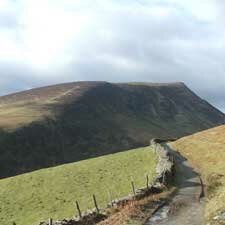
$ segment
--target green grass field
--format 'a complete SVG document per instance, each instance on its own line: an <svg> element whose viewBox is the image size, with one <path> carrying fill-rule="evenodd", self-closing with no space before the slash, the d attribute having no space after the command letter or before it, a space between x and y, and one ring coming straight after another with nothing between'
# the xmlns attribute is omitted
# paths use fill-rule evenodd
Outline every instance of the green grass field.
<svg viewBox="0 0 225 225"><path fill-rule="evenodd" d="M136 187L144 187L146 183L145 177L147 173L151 179L154 176L157 159L150 147L146 147L109 155L46 169L41 170L10 178L0 180L0 225L11 225L14 220L17 225L36 225L41 221L45 221L51 216L54 220L73 217L76 212L74 204L78 199L82 211L93 208L92 194L95 194L100 207L104 207L109 201L109 197L108 190L112 191L113 199L124 196L131 192L131 180L135 182Z"/></svg>

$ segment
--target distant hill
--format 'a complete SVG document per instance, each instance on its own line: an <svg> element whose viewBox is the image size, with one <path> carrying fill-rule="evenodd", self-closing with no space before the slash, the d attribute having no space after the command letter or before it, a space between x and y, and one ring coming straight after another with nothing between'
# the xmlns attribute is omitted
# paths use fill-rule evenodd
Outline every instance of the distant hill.
<svg viewBox="0 0 225 225"><path fill-rule="evenodd" d="M179 137L221 124L225 122L225 115L196 95L182 83L161 84L145 83L136 83L116 84L104 82L76 82L40 88L6 96L0 97L0 137L0 177L5 177L56 165L120 151L148 144L150 138L157 137L164 138Z"/></svg>
<svg viewBox="0 0 225 225"><path fill-rule="evenodd" d="M205 186L205 191L207 195L207 201L205 201L205 212L206 224L224 224L224 220L220 223L213 218L219 215L224 211L225 207L225 143L225 124L214 128L197 133L193 135L182 138L173 143L173 147L180 151L189 160L198 171L201 175Z"/></svg>

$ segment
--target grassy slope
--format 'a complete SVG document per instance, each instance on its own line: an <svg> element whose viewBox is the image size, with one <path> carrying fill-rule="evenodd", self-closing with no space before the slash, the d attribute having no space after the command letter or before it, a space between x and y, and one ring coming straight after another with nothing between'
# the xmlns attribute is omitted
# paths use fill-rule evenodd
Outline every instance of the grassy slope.
<svg viewBox="0 0 225 225"><path fill-rule="evenodd" d="M38 171L6 179L0 180L0 225L8 225L10 221L15 221L19 225L27 225L38 224L41 220L45 220L51 217L58 219L69 218L73 216L75 211L74 202L78 200L82 210L93 209L92 194L96 194L97 200L102 208L109 202L108 190L112 191L113 198L124 196L131 192L131 180L134 180L136 187L142 187L146 184L145 175L148 174L152 178L154 174L156 163L156 157L149 146L124 152L77 162L47 169L43 169Z"/></svg>
<svg viewBox="0 0 225 225"><path fill-rule="evenodd" d="M43 119L43 116L51 116L51 112L46 109L41 108L43 107L38 107L38 105L31 105L24 103L20 102L19 104L0 104L0 127L11 131L23 126L24 126L33 122L36 121Z"/></svg>
<svg viewBox="0 0 225 225"><path fill-rule="evenodd" d="M183 138L173 143L173 146L189 159L202 175L204 182L207 185L209 201L207 201L206 206L206 216L207 220L211 220L214 215L219 211L225 208L225 152L225 126L220 126L218 127Z"/></svg>

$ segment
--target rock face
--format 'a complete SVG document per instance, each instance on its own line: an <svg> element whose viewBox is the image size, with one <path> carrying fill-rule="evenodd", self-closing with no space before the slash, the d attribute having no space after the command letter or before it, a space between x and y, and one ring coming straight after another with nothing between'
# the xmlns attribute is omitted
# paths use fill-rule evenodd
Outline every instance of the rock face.
<svg viewBox="0 0 225 225"><path fill-rule="evenodd" d="M139 84L114 84L103 82L77 82L36 89L7 96L0 97L0 125L3 129L0 133L0 178L14 175L42 168L80 160L124 150L149 144L149 138L170 138L179 137L221 124L225 122L225 115L197 96L182 83L160 84L143 83Z"/></svg>

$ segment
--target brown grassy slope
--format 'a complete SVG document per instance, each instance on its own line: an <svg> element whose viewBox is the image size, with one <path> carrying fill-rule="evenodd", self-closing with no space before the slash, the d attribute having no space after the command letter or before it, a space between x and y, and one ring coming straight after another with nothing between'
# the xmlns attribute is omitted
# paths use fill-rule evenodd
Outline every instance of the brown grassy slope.
<svg viewBox="0 0 225 225"><path fill-rule="evenodd" d="M70 102L80 98L84 93L91 89L95 87L102 82L76 82L72 83L60 84L51 86L43 87L25 91L4 96L0 97L0 127L7 130L13 130L20 127L30 124L31 122L38 121L46 117L54 118L54 115L57 114L57 110L55 108L56 105L63 105Z"/></svg>
<svg viewBox="0 0 225 225"><path fill-rule="evenodd" d="M207 186L208 195L208 199L206 205L206 211L205 213L207 220L211 220L218 212L225 209L225 125L214 128L189 136L180 139L174 143L172 145L185 156L191 161L194 166L202 175L204 182Z"/></svg>
<svg viewBox="0 0 225 225"><path fill-rule="evenodd" d="M65 106L69 104L73 104L83 98L85 94L95 89L99 89L106 85L113 87L115 92L118 92L121 98L121 104L127 104L128 107L134 107L135 102L136 106L141 108L145 107L147 117L148 110L155 119L163 119L167 120L172 119L182 122L185 127L188 131L188 133L193 133L192 128L188 128L188 123L192 122L196 123L196 127L195 131L210 127L225 121L225 116L219 111L203 100L202 100L192 92L182 83L138 83L116 84L110 84L106 82L95 82L75 82L55 85L33 89L0 97L0 128L8 130L19 128L32 122L41 120L45 117L55 118L55 115L59 115L59 106ZM196 120L190 115L186 115L184 114L191 111L203 114L204 124L197 119L202 119L202 115L196 116ZM123 101L127 96L125 95L130 95L130 99L125 99L129 101ZM117 119L120 119L121 113L119 113ZM99 96L100 101L102 96ZM111 105L115 104L113 101Z"/></svg>
<svg viewBox="0 0 225 225"><path fill-rule="evenodd" d="M47 116L54 118L54 114L57 114L57 110L55 106L68 104L77 100L83 96L87 92L101 84L105 84L107 82L95 82L76 82L61 84L50 86L37 88L30 90L20 92L0 97L0 127L8 130L12 130L42 119ZM168 84L160 83L139 83L138 85L146 86L151 87L175 87L179 84L175 83ZM137 83L131 83L133 89ZM121 87L125 84L119 84Z"/></svg>

